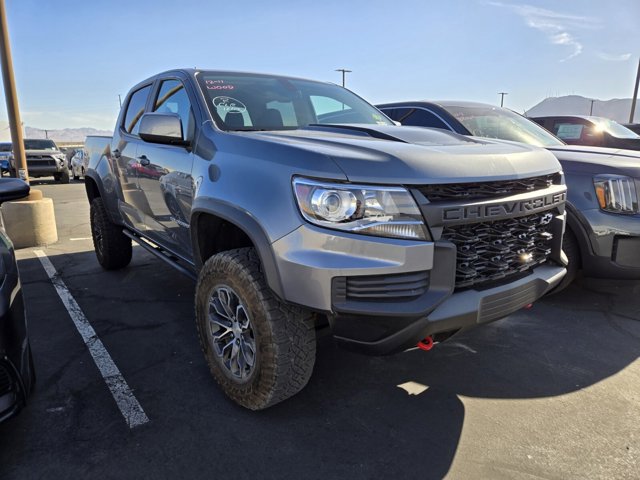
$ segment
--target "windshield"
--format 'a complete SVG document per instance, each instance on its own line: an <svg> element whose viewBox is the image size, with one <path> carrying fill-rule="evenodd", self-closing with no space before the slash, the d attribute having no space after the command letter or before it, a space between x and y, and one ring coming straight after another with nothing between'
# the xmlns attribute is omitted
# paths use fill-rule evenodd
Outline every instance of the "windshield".
<svg viewBox="0 0 640 480"><path fill-rule="evenodd" d="M563 145L563 142L532 121L505 108L495 107L472 107L448 106L445 109L459 121L475 136L520 142L536 146L545 147Z"/></svg>
<svg viewBox="0 0 640 480"><path fill-rule="evenodd" d="M593 117L592 120L596 126L596 130L605 131L615 137L621 138L625 138L640 139L640 136L631 130L616 122L606 118L598 117Z"/></svg>
<svg viewBox="0 0 640 480"><path fill-rule="evenodd" d="M393 125L391 121L374 107L346 89L331 84L266 75L234 73L201 72L197 77L216 125L225 130L279 130L294 129L314 124L370 124Z"/></svg>
<svg viewBox="0 0 640 480"><path fill-rule="evenodd" d="M12 150L12 144L10 143L0 143L0 152L11 152Z"/></svg>
<svg viewBox="0 0 640 480"><path fill-rule="evenodd" d="M24 146L25 150L58 150L55 144L52 140L38 139L28 139L24 141Z"/></svg>

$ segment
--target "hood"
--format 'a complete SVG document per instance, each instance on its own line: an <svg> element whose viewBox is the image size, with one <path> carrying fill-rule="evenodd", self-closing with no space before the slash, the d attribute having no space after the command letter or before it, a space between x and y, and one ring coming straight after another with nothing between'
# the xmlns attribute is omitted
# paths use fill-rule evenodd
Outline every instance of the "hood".
<svg viewBox="0 0 640 480"><path fill-rule="evenodd" d="M625 175L640 178L640 151L572 145L557 146L548 147L548 150L554 154L560 162L565 172L569 173L573 172L578 173L603 174L609 173Z"/></svg>
<svg viewBox="0 0 640 480"><path fill-rule="evenodd" d="M487 181L514 179L543 175L560 171L560 166L554 156L543 149L519 144L467 137L442 130L403 126L368 125L316 125L301 129L248 133L264 140L319 153L331 158L352 182L402 184L471 182L480 179Z"/></svg>

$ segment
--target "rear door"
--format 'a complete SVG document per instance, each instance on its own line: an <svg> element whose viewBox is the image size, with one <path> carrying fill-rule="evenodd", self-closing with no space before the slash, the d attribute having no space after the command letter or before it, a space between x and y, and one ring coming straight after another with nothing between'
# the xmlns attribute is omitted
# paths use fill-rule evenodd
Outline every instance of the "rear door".
<svg viewBox="0 0 640 480"><path fill-rule="evenodd" d="M191 241L189 231L189 225L194 186L191 174L193 162L193 155L189 147L157 144L146 142L140 142L137 151L137 158L141 165L138 171L138 182L140 189L144 192L149 204L149 212L145 219L146 233L152 240L176 254L186 259L191 258ZM150 110L159 113L174 113L179 115L182 123L183 139L193 144L196 130L193 102L182 79L175 77L167 77L159 80L154 90L154 95Z"/></svg>
<svg viewBox="0 0 640 480"><path fill-rule="evenodd" d="M135 229L143 231L145 227L144 218L149 212L149 206L144 193L139 189L137 174L139 163L137 159L137 148L141 140L138 135L140 120L145 111L153 85L149 83L132 92L126 100L126 107L121 117L119 126L114 134L111 149L111 155L115 172L118 174L122 191L122 197L119 207L123 215Z"/></svg>

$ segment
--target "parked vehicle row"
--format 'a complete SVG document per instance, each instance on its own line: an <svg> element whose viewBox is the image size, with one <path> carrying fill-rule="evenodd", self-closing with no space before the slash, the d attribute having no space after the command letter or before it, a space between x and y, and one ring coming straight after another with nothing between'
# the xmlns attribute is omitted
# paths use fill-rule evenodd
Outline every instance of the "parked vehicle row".
<svg viewBox="0 0 640 480"><path fill-rule="evenodd" d="M377 106L389 117L405 125L421 126L442 129L463 135L498 139L525 143L546 148L555 155L562 165L568 190L567 206L568 216L562 247L569 258L568 273L560 288L567 286L574 278L580 268L586 275L613 278L640 278L640 215L637 192L640 188L640 152L628 150L568 145L532 121L507 109L484 104L458 101L409 102L391 103ZM554 120L548 126L558 127Z"/></svg>

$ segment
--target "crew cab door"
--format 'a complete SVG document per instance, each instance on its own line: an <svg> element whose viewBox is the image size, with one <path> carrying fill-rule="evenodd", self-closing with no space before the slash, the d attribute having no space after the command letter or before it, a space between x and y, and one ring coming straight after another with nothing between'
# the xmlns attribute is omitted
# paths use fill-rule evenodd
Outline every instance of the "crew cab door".
<svg viewBox="0 0 640 480"><path fill-rule="evenodd" d="M145 227L144 219L149 212L149 205L144 193L140 191L138 183L137 172L139 165L137 158L137 151L138 145L141 141L138 135L141 117L144 113L153 84L148 84L132 92L127 98L125 110L121 116L119 125L114 134L111 147L111 156L114 170L119 177L122 195L119 201L119 209L123 216L135 229L143 231Z"/></svg>
<svg viewBox="0 0 640 480"><path fill-rule="evenodd" d="M139 187L144 193L149 205L149 211L145 218L145 233L155 242L187 260L191 257L191 241L189 231L189 225L194 186L191 174L193 161L190 145L194 143L195 131L195 120L192 104L184 84L179 78L166 78L159 81L156 86L151 111L159 113L172 113L178 115L182 124L183 138L189 145L184 146L161 144L142 141L138 143L136 156L141 168L137 170Z"/></svg>

